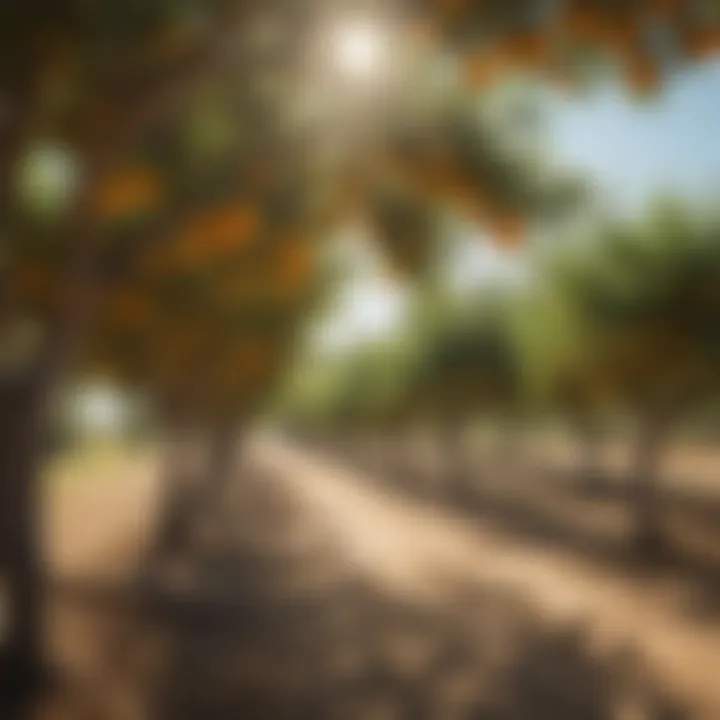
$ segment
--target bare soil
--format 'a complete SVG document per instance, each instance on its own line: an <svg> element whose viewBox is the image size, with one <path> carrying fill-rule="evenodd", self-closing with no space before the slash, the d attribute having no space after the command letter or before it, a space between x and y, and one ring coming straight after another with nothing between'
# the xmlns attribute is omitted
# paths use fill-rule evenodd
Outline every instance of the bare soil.
<svg viewBox="0 0 720 720"><path fill-rule="evenodd" d="M64 682L37 707L41 720L216 720L295 718L391 718L543 720L605 720L629 718L720 718L720 625L712 614L698 612L695 600L703 581L671 571L643 572L616 562L613 555L594 554L571 540L587 527L610 539L623 535L622 502L616 495L590 499L574 494L562 480L558 450L530 460L530 471L491 474L495 505L451 509L438 502L387 489L349 464L267 437L257 436L228 496L195 526L193 543L172 566L157 569L165 590L151 601L131 590L152 530L158 495L154 458L148 453L113 459L96 482L53 482L48 493L48 561L55 577L73 578L111 588L110 598L91 592L89 602L54 597L49 609L50 651ZM568 535L552 538L516 519L521 497L526 517L542 517L552 524L572 521ZM538 468L554 470L543 484ZM712 500L709 482L697 490Z"/></svg>

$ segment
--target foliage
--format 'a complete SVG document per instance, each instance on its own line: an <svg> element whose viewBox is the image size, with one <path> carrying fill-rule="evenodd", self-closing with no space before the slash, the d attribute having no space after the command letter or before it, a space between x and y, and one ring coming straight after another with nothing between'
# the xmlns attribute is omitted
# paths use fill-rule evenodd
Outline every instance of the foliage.
<svg viewBox="0 0 720 720"><path fill-rule="evenodd" d="M600 230L583 262L565 266L556 274L559 291L574 314L578 345L582 350L564 374L584 379L587 392L593 393L596 403L604 399L634 412L656 412L663 408L673 414L687 410L697 411L699 402L711 399L717 388L718 345L715 331L720 311L715 290L720 256L717 221L668 204L637 227L610 226Z"/></svg>
<svg viewBox="0 0 720 720"><path fill-rule="evenodd" d="M341 381L325 387L328 395L337 394L331 423L360 412L366 421L408 423L414 419L469 418L504 409L559 411L580 422L610 411L636 416L661 413L696 418L714 407L718 394L720 303L720 249L717 220L666 201L650 211L644 222L633 225L608 222L580 242L557 245L537 255L534 273L526 282L500 291L486 286L471 296L453 298L435 283L420 285L410 317L389 341L363 348L342 360Z"/></svg>

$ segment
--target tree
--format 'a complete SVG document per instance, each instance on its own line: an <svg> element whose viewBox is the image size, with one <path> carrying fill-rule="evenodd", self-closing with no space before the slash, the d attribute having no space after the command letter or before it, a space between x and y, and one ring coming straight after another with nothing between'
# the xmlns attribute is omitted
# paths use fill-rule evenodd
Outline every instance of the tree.
<svg viewBox="0 0 720 720"><path fill-rule="evenodd" d="M579 438L581 455L579 480L584 488L592 492L598 490L601 476L600 455L604 416L608 408L608 381L603 368L596 361L596 350L591 329L575 300L574 289L592 282L597 270L597 250L600 243L590 244L586 237L573 237L536 254L534 273L527 285L516 295L511 304L511 324L522 376L522 393L529 408L543 415L556 414L568 421L570 429Z"/></svg>
<svg viewBox="0 0 720 720"><path fill-rule="evenodd" d="M426 337L410 381L411 392L434 425L443 445L450 470L450 490L464 498L470 473L464 440L468 430L478 418L490 415L500 417L515 408L519 401L519 382L517 357L510 332L504 298L497 296L493 290L482 288L472 294L440 309Z"/></svg>
<svg viewBox="0 0 720 720"><path fill-rule="evenodd" d="M328 114L298 120L296 111L306 88L308 44L316 46L314 33L335 16L325 3L271 1L260 4L229 0L166 2L87 3L80 0L9 0L0 11L0 80L4 109L0 156L0 222L9 250L3 278L4 291L0 305L3 345L10 350L0 387L3 504L0 519L1 559L14 631L6 646L2 686L20 689L37 672L39 562L35 524L37 448L43 436L45 400L77 356L93 321L93 309L110 289L118 267L130 263L136 249L184 224L184 207L202 204L194 192L190 204L175 161L195 163L199 155L227 153L226 172L206 178L215 186L239 181L253 205L252 188L267 184L284 187L268 217L282 217L293 188L312 187L315 199L334 213L362 167L390 158L402 177L440 197L476 206L482 196L483 218L504 235L517 236L520 217L529 206L521 175L506 170L487 142L471 154L467 132L451 132L445 122L435 126L433 152L407 152L407 123L386 133L386 120L412 118L414 106L398 88L412 89L402 72L386 74L394 81L379 102L341 97ZM520 65L549 69L571 45L601 45L629 55L630 76L641 86L654 85L658 73L641 40L641 20L648 7L677 22L684 55L697 55L714 46L714 27L695 22L690 3L648 3L610 12L601 3L573 3L553 17L528 17L537 3L509 3L501 11L486 4L414 2L399 7L404 22L387 21L398 33L397 47L408 50L393 66L425 68L434 57L453 52L469 70L463 81L485 82L481 66L490 59L512 69ZM25 179L40 157L47 159L48 147L63 194L61 204L42 214L27 205ZM190 120L190 153L174 154L165 141L167 127L181 125ZM338 125L355 133L339 153L322 153ZM550 53L546 40L562 27L564 40ZM320 84L330 98L339 86L329 75ZM351 3L347 10L368 11L366 3ZM388 113L384 100L390 95L398 109ZM432 42L417 27L431 27ZM222 99L206 104L206 92Z"/></svg>
<svg viewBox="0 0 720 720"><path fill-rule="evenodd" d="M720 314L716 289L720 259L716 220L668 204L664 210L654 212L642 227L610 226L600 233L596 245L597 255L585 272L576 275L568 285L568 299L585 328L586 347L582 362L590 365L588 375L596 378L596 397L636 418L638 428L632 498L635 518L635 545L644 553L657 553L663 542L660 523L658 481L660 455L673 425L692 416L715 398L718 391L718 344L715 330Z"/></svg>
<svg viewBox="0 0 720 720"><path fill-rule="evenodd" d="M262 227L245 207L221 206L202 212L183 226L179 239L164 246L149 246L130 275L109 295L101 317L90 362L93 372L108 375L129 390L146 394L170 437L182 437L182 442L170 443L171 453L190 442L205 448L205 463L199 477L189 478L187 464L168 458L167 500L161 523L159 549L173 551L173 546L185 541L186 528L197 511L220 500L235 465L237 447L249 420L262 408L294 355L296 336L326 282L314 259L314 238L304 240L281 229Z"/></svg>

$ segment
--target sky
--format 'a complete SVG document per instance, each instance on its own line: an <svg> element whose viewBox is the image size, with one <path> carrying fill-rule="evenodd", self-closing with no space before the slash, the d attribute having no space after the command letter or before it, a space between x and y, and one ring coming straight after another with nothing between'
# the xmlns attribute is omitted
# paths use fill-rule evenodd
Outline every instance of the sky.
<svg viewBox="0 0 720 720"><path fill-rule="evenodd" d="M641 101L632 99L619 87L596 90L580 98L566 97L554 99L550 109L550 159L559 166L576 169L593 183L601 203L619 215L637 215L654 196L668 193L711 202L720 197L720 60L688 69L671 79L658 98ZM322 334L322 345L329 348L343 347L359 338L385 333L402 317L403 296L376 276L352 282ZM458 282L490 280L512 276L512 261L501 251L479 242L477 249L465 250L459 263Z"/></svg>
<svg viewBox="0 0 720 720"><path fill-rule="evenodd" d="M593 180L614 211L637 213L653 195L670 191L686 196L706 198L715 196L720 179L720 61L689 69L671 81L658 99L642 102L630 100L619 88L601 90L581 100L559 100L551 110L552 158L563 165L576 167Z"/></svg>

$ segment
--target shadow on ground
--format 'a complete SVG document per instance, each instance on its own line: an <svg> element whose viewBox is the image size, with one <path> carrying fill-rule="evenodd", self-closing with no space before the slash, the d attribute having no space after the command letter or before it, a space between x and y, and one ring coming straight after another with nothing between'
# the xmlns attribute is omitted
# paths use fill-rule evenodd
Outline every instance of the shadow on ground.
<svg viewBox="0 0 720 720"><path fill-rule="evenodd" d="M641 576L678 580L684 584L682 610L689 616L703 620L716 620L720 613L720 508L718 502L681 487L664 488L662 508L666 545L652 558L636 556L632 546L632 527L629 508L630 493L627 483L619 476L596 477L590 487L579 481L576 474L520 463L510 468L485 464L480 472L469 468L465 475L428 490L426 481L416 471L398 470L387 460L385 473L370 472L383 487L390 487L403 494L449 507L473 520L483 519L535 546L544 545L561 549L628 574L634 578ZM330 452L340 461L366 471L372 471L363 455ZM687 535L692 535L693 543L687 543Z"/></svg>
<svg viewBox="0 0 720 720"><path fill-rule="evenodd" d="M98 613L113 618L115 625L103 651L104 672L90 683L67 680L63 718L117 720L146 717L152 720L393 720L472 720L613 720L631 716L648 720L678 720L689 716L670 702L652 680L641 659L629 653L606 655L594 649L584 627L547 627L511 589L474 584L443 589L434 601L389 595L349 565L330 535L303 528L297 506L270 479L253 470L243 481L242 490L195 528L194 542L170 562L155 559L144 584L125 595L75 592L65 597L81 614Z"/></svg>

